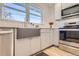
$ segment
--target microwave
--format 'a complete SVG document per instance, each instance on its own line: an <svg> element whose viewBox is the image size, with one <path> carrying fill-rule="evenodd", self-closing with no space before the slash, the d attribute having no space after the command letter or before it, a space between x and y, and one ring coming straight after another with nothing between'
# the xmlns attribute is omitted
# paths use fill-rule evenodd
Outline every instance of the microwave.
<svg viewBox="0 0 79 59"><path fill-rule="evenodd" d="M74 5L72 6L61 10L61 16L70 16L79 15L79 4Z"/></svg>

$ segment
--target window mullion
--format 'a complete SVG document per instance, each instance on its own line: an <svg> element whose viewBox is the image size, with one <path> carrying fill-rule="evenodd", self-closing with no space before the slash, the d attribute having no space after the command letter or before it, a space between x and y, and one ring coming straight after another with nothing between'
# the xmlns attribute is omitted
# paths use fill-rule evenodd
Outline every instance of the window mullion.
<svg viewBox="0 0 79 59"><path fill-rule="evenodd" d="M30 16L30 12L29 9L30 11L29 3L27 3L26 8L27 6L26 11L27 14L26 17L27 18L26 20L28 23L30 19L29 14Z"/></svg>

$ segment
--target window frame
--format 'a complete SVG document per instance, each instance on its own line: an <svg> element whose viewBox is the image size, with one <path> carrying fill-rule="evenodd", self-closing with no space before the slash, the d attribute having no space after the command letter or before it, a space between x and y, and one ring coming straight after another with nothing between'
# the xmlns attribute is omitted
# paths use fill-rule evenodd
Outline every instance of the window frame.
<svg viewBox="0 0 79 59"><path fill-rule="evenodd" d="M5 7L8 7L4 4L6 3L3 3L2 11L3 15L2 13L2 19L5 20L11 21L22 22L26 22L31 23L33 22L30 22L30 4L32 4L33 7L41 10L41 17L40 15L41 19L41 23L33 23L34 24L43 24L43 10L39 7L37 7L39 6L32 3L25 3L26 4L25 11L26 9L25 13L25 17L24 21L19 21L15 19L16 20L12 19L9 19L5 17ZM19 12L20 12L20 10L13 8L10 9L14 9ZM17 5L19 6L20 5L16 4ZM9 6L8 8L10 8ZM21 12L22 12L22 11L21 10Z"/></svg>

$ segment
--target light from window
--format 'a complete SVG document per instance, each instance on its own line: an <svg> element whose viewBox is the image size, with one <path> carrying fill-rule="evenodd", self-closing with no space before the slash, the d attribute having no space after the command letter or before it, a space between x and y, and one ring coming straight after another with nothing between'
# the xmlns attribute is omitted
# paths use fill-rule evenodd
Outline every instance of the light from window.
<svg viewBox="0 0 79 59"><path fill-rule="evenodd" d="M13 20L20 21L24 22L26 18L26 4L24 3L8 3L4 4L5 9L5 13L3 14L5 14L5 18L8 19Z"/></svg>
<svg viewBox="0 0 79 59"><path fill-rule="evenodd" d="M42 20L41 11L42 13L41 9L38 8L32 5L30 5L30 22L32 23L36 23L41 24Z"/></svg>

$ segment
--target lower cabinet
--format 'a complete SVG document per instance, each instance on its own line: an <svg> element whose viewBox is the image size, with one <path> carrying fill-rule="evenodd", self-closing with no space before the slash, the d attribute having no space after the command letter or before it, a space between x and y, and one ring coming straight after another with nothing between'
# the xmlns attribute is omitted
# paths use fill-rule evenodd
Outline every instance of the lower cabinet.
<svg viewBox="0 0 79 59"><path fill-rule="evenodd" d="M49 31L49 44L50 46L53 45L54 35L54 31L55 30L51 29Z"/></svg>
<svg viewBox="0 0 79 59"><path fill-rule="evenodd" d="M13 40L13 30L5 30L4 32L4 28L1 32L0 30L0 56L12 56L13 54L13 42L12 44Z"/></svg>
<svg viewBox="0 0 79 59"><path fill-rule="evenodd" d="M41 29L41 50L46 48L52 45L53 45L53 30L51 29Z"/></svg>
<svg viewBox="0 0 79 59"><path fill-rule="evenodd" d="M59 36L59 32L58 29L52 30L54 29L41 29L40 32L40 36L31 37L27 38L16 39L17 35L17 31L16 29L14 34L13 30L11 31L1 31L0 36L0 47L1 47L0 51L0 55L5 56L11 56L9 55L13 56L11 55L20 56L28 56L33 54L37 52L50 46L54 44L54 45L58 45L59 40L58 42L59 38L60 37L56 37Z"/></svg>
<svg viewBox="0 0 79 59"><path fill-rule="evenodd" d="M44 49L49 46L49 34L47 33L42 32L41 35L41 50Z"/></svg>
<svg viewBox="0 0 79 59"><path fill-rule="evenodd" d="M16 45L15 50L15 55L18 56L26 56L31 55L39 51L40 51L40 37L34 37L30 38L18 39L17 38L16 43L15 47Z"/></svg>
<svg viewBox="0 0 79 59"><path fill-rule="evenodd" d="M35 37L31 39L31 54L33 54L39 51L40 51L40 37Z"/></svg>
<svg viewBox="0 0 79 59"><path fill-rule="evenodd" d="M53 45L53 29L41 29L40 34L40 36L33 37L21 39L16 39L15 42L15 55L18 56L26 56L31 55L35 53L48 47L52 45Z"/></svg>
<svg viewBox="0 0 79 59"><path fill-rule="evenodd" d="M60 45L59 44L59 37L60 39L59 34L59 29L55 29L53 30L54 34L53 39L53 44L56 46Z"/></svg>
<svg viewBox="0 0 79 59"><path fill-rule="evenodd" d="M30 43L30 39L29 38L26 38L22 39L16 39L15 48L15 55L18 56L26 56L31 54L30 49L31 51L30 46L31 46Z"/></svg>

